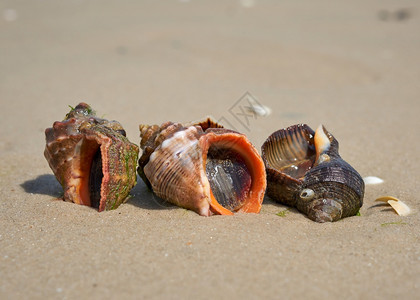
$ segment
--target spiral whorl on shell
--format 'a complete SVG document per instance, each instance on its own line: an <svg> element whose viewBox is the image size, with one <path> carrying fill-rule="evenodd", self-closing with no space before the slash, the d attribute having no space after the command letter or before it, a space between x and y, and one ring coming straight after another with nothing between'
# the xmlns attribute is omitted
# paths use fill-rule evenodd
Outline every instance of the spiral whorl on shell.
<svg viewBox="0 0 420 300"><path fill-rule="evenodd" d="M364 183L359 173L340 157L338 150L338 141L321 125L315 132L305 124L299 124L274 132L262 146L262 157L266 166L268 184L267 193L269 197L283 204L295 207L313 220L319 222L336 221L342 218L357 214L363 203L364 189Z"/></svg>
<svg viewBox="0 0 420 300"><path fill-rule="evenodd" d="M102 119L97 117L91 107L85 103L80 103L67 114L64 120L55 122L52 128L47 128L45 132L46 136L46 145L44 154L57 179L63 187L64 193L64 200L96 208L100 211L117 208L126 198L132 188L136 183L136 167L139 148L125 137L125 132L119 122Z"/></svg>
<svg viewBox="0 0 420 300"><path fill-rule="evenodd" d="M230 215L236 212L259 213L266 186L266 179L264 165L257 151L244 135L225 128L207 118L206 121L184 125L177 123L167 122L159 126L140 125L141 139L140 147L144 150L139 160L138 172L141 177L156 195L174 204L194 211L203 216L218 214Z"/></svg>

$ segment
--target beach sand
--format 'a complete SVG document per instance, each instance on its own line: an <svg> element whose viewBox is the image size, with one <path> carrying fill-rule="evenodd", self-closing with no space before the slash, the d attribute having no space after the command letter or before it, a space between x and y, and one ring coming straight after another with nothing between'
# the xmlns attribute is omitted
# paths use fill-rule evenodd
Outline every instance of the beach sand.
<svg viewBox="0 0 420 300"><path fill-rule="evenodd" d="M271 1L50 1L10 1L0 1L0 121L0 299L107 299L121 297L128 299L308 299L416 299L420 292L419 162L420 64L420 4L416 1ZM314 129L321 123L340 141L340 155L364 176L379 176L385 183L367 186L361 215L326 224L315 223L293 208L281 216L275 215L288 208L265 197L260 214L202 217L193 212L166 203L152 194L140 179L131 193L132 197L116 210L100 213L91 208L61 201L62 190L44 158L45 130L81 101L91 104L100 116L121 121L131 142L139 144L138 124L160 124L168 120L183 122L200 119L208 115L245 134L258 149L273 131L298 123L306 123ZM272 110L271 115L244 119L235 112L244 105L246 91ZM382 194L398 197L413 209L413 214L401 218L392 209L373 201Z"/></svg>

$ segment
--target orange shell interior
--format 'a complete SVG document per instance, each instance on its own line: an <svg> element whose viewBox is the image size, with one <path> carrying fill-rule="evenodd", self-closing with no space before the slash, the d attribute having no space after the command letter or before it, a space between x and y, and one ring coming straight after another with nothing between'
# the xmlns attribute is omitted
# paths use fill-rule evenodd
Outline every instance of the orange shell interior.
<svg viewBox="0 0 420 300"><path fill-rule="evenodd" d="M100 145L94 140L85 139L82 145L82 148L80 152L82 156L78 159L79 167L79 175L80 185L76 186L76 195L79 195L79 198L75 198L75 203L90 206L91 204L89 192L89 181L90 171L92 160L93 155L97 152Z"/></svg>
<svg viewBox="0 0 420 300"><path fill-rule="evenodd" d="M209 132L204 135L200 140L203 151L203 167L206 168L207 154L209 147L214 144L225 145L229 145L229 147L243 157L247 166L250 171L252 180L251 186L248 197L242 207L237 212L254 213L260 213L262 203L266 187L266 174L264 164L260 156L255 148L244 135L231 132L220 134ZM227 215L233 215L234 213L221 205L214 196L210 188L210 195L211 199L210 208L214 214Z"/></svg>

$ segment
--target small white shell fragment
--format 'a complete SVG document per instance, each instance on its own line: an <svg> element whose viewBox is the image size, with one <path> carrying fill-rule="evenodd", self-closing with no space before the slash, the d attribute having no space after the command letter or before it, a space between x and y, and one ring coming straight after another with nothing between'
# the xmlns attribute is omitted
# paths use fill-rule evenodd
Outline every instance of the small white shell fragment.
<svg viewBox="0 0 420 300"><path fill-rule="evenodd" d="M4 20L8 22L12 22L16 20L17 18L17 11L14 9L7 9L3 10L3 16Z"/></svg>
<svg viewBox="0 0 420 300"><path fill-rule="evenodd" d="M368 185L380 184L384 182L385 181L380 178L375 176L368 176L363 178L365 184Z"/></svg>
<svg viewBox="0 0 420 300"><path fill-rule="evenodd" d="M389 200L388 202L398 214L398 215L402 216L406 216L410 214L411 210L404 202L400 201Z"/></svg>
<svg viewBox="0 0 420 300"><path fill-rule="evenodd" d="M255 114L259 116L267 116L271 114L272 110L268 107L264 105L256 103L249 104L251 105L246 107L248 111Z"/></svg>
<svg viewBox="0 0 420 300"><path fill-rule="evenodd" d="M240 0L240 3L243 7L250 8L254 6L255 6L256 2L255 0Z"/></svg>
<svg viewBox="0 0 420 300"><path fill-rule="evenodd" d="M406 216L410 214L411 210L405 203L398 199L394 197L390 196L384 196L375 200L375 201L379 201L386 202L396 211L398 215L402 216Z"/></svg>
<svg viewBox="0 0 420 300"><path fill-rule="evenodd" d="M400 201L400 200L394 197L390 196L383 196L378 198L374 201L388 202L388 200Z"/></svg>
<svg viewBox="0 0 420 300"><path fill-rule="evenodd" d="M243 98L246 97L246 99L249 105L247 106L245 106L245 108L248 112L252 113L257 116L267 116L271 114L272 110L268 107L264 105L257 101L257 99L249 93L247 92Z"/></svg>

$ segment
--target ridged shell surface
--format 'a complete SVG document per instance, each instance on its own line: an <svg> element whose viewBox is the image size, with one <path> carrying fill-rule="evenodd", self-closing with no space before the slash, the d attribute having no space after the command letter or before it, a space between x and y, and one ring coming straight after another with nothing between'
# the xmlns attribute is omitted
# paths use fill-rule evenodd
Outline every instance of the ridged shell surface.
<svg viewBox="0 0 420 300"><path fill-rule="evenodd" d="M138 172L143 179L159 197L179 206L193 210L199 214L205 216L216 214L232 214L236 212L248 212L259 213L266 186L264 165L261 158L256 150L244 135L224 128L220 125L210 120L201 122L191 123L185 126L179 123L168 122L158 126L141 125L141 146L143 153L140 158Z"/></svg>
<svg viewBox="0 0 420 300"><path fill-rule="evenodd" d="M315 132L305 124L299 124L274 132L262 146L262 156L266 167L268 184L267 193L269 197L283 204L295 207L313 220L319 222L336 221L342 218L357 214L363 203L364 189L364 182L358 172L340 157L338 150L338 141L321 125Z"/></svg>
<svg viewBox="0 0 420 300"><path fill-rule="evenodd" d="M75 203L94 207L101 211L117 208L126 198L136 182L136 167L138 156L138 146L129 142L121 125L115 121L109 121L97 117L91 107L85 103L80 103L67 114L64 120L55 122L52 128L47 128L45 132L46 136L46 145L44 154L51 168L64 190L64 200Z"/></svg>

